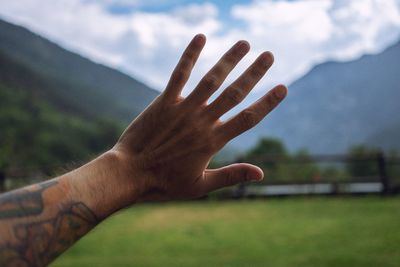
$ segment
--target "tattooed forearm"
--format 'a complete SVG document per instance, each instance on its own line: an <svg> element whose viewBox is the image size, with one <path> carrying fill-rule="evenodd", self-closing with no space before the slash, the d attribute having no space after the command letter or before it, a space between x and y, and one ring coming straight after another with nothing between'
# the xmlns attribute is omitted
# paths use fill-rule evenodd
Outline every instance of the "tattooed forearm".
<svg viewBox="0 0 400 267"><path fill-rule="evenodd" d="M0 246L0 266L45 266L68 248L97 224L98 221L95 214L83 203L71 203L65 210L61 211L53 218L47 220L35 222L27 224L19 224L14 227L14 234L18 240L17 244L6 243Z"/></svg>
<svg viewBox="0 0 400 267"><path fill-rule="evenodd" d="M6 193L0 197L0 219L8 219L12 218L36 215L40 214L43 210L43 205L42 192L48 188L54 186L59 182L52 180L33 186L33 189L22 189L17 191Z"/></svg>
<svg viewBox="0 0 400 267"><path fill-rule="evenodd" d="M136 187L124 180L127 176L120 170L116 170L118 163L116 155L110 152L102 155L85 165L71 172L44 183L34 185L0 195L0 267L28 266L39 267L46 266L92 229L102 220L118 210L132 203L136 198ZM114 177L124 177L118 180Z"/></svg>
<svg viewBox="0 0 400 267"><path fill-rule="evenodd" d="M0 266L45 266L67 249L81 237L88 232L98 223L98 219L94 213L83 203L74 201L62 195L62 190L60 184L55 180L5 194L0 197ZM55 198L59 202L54 202Z"/></svg>

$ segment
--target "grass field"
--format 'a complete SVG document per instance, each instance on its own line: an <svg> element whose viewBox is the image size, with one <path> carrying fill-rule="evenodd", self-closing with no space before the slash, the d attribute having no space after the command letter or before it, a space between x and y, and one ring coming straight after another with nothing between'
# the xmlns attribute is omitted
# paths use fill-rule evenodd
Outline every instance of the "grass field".
<svg viewBox="0 0 400 267"><path fill-rule="evenodd" d="M364 197L366 198L297 198L227 202L198 202L140 205L117 214L99 226L54 263L53 267L62 266L202 266L325 266L400 266L400 198Z"/></svg>

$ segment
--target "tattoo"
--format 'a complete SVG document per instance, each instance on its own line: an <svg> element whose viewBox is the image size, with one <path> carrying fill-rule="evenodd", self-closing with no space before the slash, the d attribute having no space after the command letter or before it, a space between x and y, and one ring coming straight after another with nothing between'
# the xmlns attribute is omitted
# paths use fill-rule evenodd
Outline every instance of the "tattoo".
<svg viewBox="0 0 400 267"><path fill-rule="evenodd" d="M19 217L31 216L40 214L43 210L43 203L42 194L46 189L55 185L59 182L52 180L40 184L33 187L38 187L32 190L22 189L17 191L5 193L0 199L0 219L7 219Z"/></svg>
<svg viewBox="0 0 400 267"><path fill-rule="evenodd" d="M66 209L59 212L54 218L46 220L25 224L19 224L13 227L15 237L19 240L18 245L11 245L10 243L0 246L0 260L1 266L13 266L24 267L33 266L35 267L44 266L49 263L58 256L89 231L97 224L98 220L95 214L83 203L79 202L70 204Z"/></svg>
<svg viewBox="0 0 400 267"><path fill-rule="evenodd" d="M19 267L26 267L30 266L37 267L44 266L48 264L94 227L99 221L95 214L82 202L62 203L60 210L54 215L49 218L42 219L39 217L30 218L26 223L18 223L13 226L11 231L15 238L16 242L7 241L4 243L0 243L0 266ZM0 219L21 218L19 217L37 215L42 213L44 208L42 193L48 188L58 184L55 180L34 187L34 189L25 189L18 191L9 193L1 197L0 202Z"/></svg>

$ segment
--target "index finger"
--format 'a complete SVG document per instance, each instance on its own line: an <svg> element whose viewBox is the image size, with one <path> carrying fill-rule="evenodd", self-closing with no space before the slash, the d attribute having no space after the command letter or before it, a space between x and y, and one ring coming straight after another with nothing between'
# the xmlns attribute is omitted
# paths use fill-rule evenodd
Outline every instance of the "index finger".
<svg viewBox="0 0 400 267"><path fill-rule="evenodd" d="M173 72L165 90L164 95L168 98L177 98L180 94L184 86L188 80L190 76L192 70L204 46L206 41L206 37L202 34L197 34L192 40L187 47L183 53L178 63Z"/></svg>

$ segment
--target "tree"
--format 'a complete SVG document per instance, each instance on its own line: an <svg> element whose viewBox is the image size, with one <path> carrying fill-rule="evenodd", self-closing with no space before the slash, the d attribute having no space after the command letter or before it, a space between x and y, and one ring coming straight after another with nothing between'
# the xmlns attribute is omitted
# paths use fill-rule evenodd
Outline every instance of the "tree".
<svg viewBox="0 0 400 267"><path fill-rule="evenodd" d="M292 164L287 168L290 168L290 177L295 181L299 181L310 182L308 181L318 182L320 181L321 175L320 170L318 166L311 158L308 151L304 148L297 151L292 157Z"/></svg>
<svg viewBox="0 0 400 267"><path fill-rule="evenodd" d="M261 139L260 139L256 146L252 149L249 151L248 156L272 156L270 157L278 156L282 157L283 156L287 156L288 153L286 148L282 141L276 138L265 137Z"/></svg>
<svg viewBox="0 0 400 267"><path fill-rule="evenodd" d="M276 181L285 176L284 171L281 167L280 160L288 159L289 155L287 150L284 144L280 140L276 138L265 137L260 139L256 146L251 149L244 158L245 162L250 162L259 166L264 170L268 177L268 181Z"/></svg>
<svg viewBox="0 0 400 267"><path fill-rule="evenodd" d="M379 151L378 149L368 147L364 145L356 145L351 147L348 154L353 159L346 164L347 170L351 176L356 177L360 177L377 176L379 173L378 166L376 158Z"/></svg>

